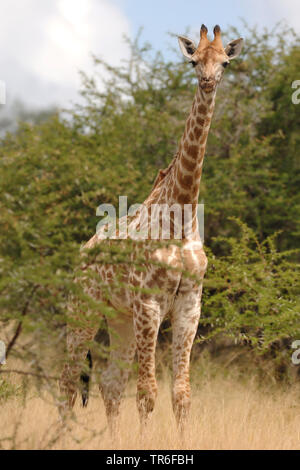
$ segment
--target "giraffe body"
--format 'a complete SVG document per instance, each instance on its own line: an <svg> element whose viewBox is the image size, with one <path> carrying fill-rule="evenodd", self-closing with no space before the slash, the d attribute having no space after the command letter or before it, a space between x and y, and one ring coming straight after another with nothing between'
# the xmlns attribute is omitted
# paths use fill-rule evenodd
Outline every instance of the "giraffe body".
<svg viewBox="0 0 300 470"><path fill-rule="evenodd" d="M191 349L199 322L201 306L202 284L207 265L207 261L198 229L197 206L204 154L215 102L216 89L223 73L224 63L228 63L242 40L233 41L224 49L221 42L219 27L214 27L215 39L210 43L207 38L207 29L202 25L200 42L197 49L189 38L179 37L180 47L196 68L199 84L177 153L168 168L159 172L151 192L141 208L130 218L129 229L138 228L143 231L149 219L153 207L190 207L190 217L182 223L182 213L171 212L169 223L170 240L166 245L154 248L151 239L152 232L142 241L137 241L130 256L130 263L121 267L114 265L89 265L87 269L94 269L104 285L111 286L109 302L120 313L117 318L107 320L109 328L116 333L110 335L111 349L108 366L102 375L100 387L111 429L115 429L121 401L127 381L131 364L137 351L139 367L137 389L137 403L141 424L145 424L154 407L157 390L155 375L155 351L159 325L168 314L172 324L173 381L172 396L173 408L178 424L183 428L190 406L189 366ZM61 380L61 390L68 398L68 406L73 407L76 396L76 387L86 353L85 342L93 339L97 328L73 329L68 332L68 348L73 365L65 365ZM88 294L99 300L104 300L102 289L94 283L85 287ZM103 240L103 232L106 226L84 246L88 249L108 242ZM158 211L156 218L160 230L158 240L164 238L164 215ZM144 270L138 269L134 263L143 252ZM125 287L113 289L117 274ZM181 240L177 239L179 225ZM149 289L157 289L153 294Z"/></svg>

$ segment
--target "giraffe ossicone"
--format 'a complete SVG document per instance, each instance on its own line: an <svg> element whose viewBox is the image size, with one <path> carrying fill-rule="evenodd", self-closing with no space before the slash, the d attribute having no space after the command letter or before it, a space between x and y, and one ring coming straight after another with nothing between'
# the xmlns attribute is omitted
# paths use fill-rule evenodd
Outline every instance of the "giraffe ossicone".
<svg viewBox="0 0 300 470"><path fill-rule="evenodd" d="M189 220L184 220L180 228L181 236L178 243L176 218L170 210L170 242L164 246L153 248L152 240L147 238L136 244L128 260L122 267L111 264L83 266L83 270L93 270L101 281L98 286L95 281L84 283L84 291L97 300L106 302L121 313L116 317L107 319L110 335L110 355L107 367L102 374L100 388L104 401L109 425L112 430L116 429L120 405L128 378L131 364L137 350L138 364L137 403L141 424L145 425L154 407L157 391L155 372L155 351L159 327L163 319L169 314L172 325L173 382L172 391L173 408L178 425L183 429L190 409L190 388L189 373L191 348L197 331L201 307L202 284L207 265L207 260L199 232L197 217L198 198L206 144L214 109L216 92L226 67L241 51L243 39L232 40L224 49L222 42L220 26L214 27L214 39L209 41L207 28L202 24L198 47L188 38L179 35L179 45L184 55L194 67L198 82L196 93L177 152L168 168L159 172L151 192L143 204L143 210L134 212L129 224L132 228L143 229L144 220L149 220L151 205L170 207L176 205L182 208L187 204L191 209ZM67 339L68 350L71 361L65 365L60 382L61 390L66 397L65 406L73 407L83 362L87 353L87 342L92 340L98 328L91 324L88 328L69 327ZM104 242L97 232L85 245L84 250L95 249ZM154 218L159 228L163 226L164 218L159 210ZM79 307L74 300L70 307L70 315L75 315ZM113 289L117 275L125 287ZM143 269L138 269L136 260L144 259ZM187 236L184 228L189 224ZM99 306L99 318L103 315ZM192 274L187 277L183 272Z"/></svg>

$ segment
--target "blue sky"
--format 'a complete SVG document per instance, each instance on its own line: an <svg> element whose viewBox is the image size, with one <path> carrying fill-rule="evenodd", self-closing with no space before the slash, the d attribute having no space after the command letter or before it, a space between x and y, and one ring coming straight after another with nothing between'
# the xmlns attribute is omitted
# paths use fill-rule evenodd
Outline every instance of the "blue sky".
<svg viewBox="0 0 300 470"><path fill-rule="evenodd" d="M92 72L91 52L113 64L119 64L122 59L128 57L129 51L122 38L124 33L133 38L142 25L143 29L142 39L149 41L156 48L168 54L167 43L177 46L177 42L169 37L167 33L184 34L189 26L191 32L191 36L197 40L201 23L206 24L210 31L217 22L225 30L230 24L238 27L243 36L242 17L251 25L256 25L261 29L265 27L272 28L278 21L284 19L300 33L300 0L173 0L1 0L0 31L0 80L5 82L7 91L7 106L0 105L0 112L6 111L17 97L31 107L46 107L50 105L67 106L72 101L77 101L80 82L78 71Z"/></svg>
<svg viewBox="0 0 300 470"><path fill-rule="evenodd" d="M168 39L166 35L168 31L179 34L183 34L187 27L191 28L192 35L199 34L199 29L202 23L206 24L210 31L217 23L224 29L231 25L238 27L243 34L243 23L241 17L251 25L256 25L261 29L265 27L271 28L279 21L284 19L295 28L299 28L300 6L300 0L213 0L209 1L195 0L117 0L117 3L130 20L132 35L136 34L140 26L144 26L143 37L148 40L158 49L164 45Z"/></svg>

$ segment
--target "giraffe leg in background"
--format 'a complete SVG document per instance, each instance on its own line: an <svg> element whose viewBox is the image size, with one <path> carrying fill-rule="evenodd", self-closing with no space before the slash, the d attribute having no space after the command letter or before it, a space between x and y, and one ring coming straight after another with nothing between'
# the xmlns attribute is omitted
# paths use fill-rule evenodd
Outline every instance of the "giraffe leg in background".
<svg viewBox="0 0 300 470"><path fill-rule="evenodd" d="M110 338L110 354L107 367L101 376L100 390L104 401L108 423L110 431L113 436L117 434L117 426L120 408L121 403L126 385L128 381L130 371L130 367L133 361L136 349L136 345L134 333L132 317L123 317L122 319L118 318L114 319L107 319Z"/></svg>

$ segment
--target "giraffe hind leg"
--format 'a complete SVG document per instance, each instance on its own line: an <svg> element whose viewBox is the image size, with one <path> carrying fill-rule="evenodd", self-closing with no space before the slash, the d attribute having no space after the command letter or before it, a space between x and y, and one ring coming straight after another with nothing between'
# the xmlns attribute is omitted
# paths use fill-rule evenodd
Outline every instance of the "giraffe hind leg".
<svg viewBox="0 0 300 470"><path fill-rule="evenodd" d="M67 332L67 344L68 360L65 364L60 379L60 390L62 398L59 405L59 410L62 417L65 417L68 411L72 409L76 401L77 391L80 381L80 377L88 349L86 343L92 340L96 332L93 328L88 328L84 329L78 328L69 328Z"/></svg>

